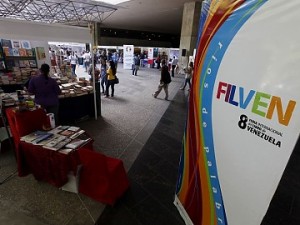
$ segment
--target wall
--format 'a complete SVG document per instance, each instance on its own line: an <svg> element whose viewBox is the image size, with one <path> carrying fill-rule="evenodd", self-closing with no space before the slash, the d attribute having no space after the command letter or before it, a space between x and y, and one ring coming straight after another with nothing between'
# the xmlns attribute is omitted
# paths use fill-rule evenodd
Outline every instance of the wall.
<svg viewBox="0 0 300 225"><path fill-rule="evenodd" d="M131 44L137 46L141 46L158 47L171 47L171 43L169 42L155 41L151 41L135 39L120 38L106 37L99 37L99 43L97 43L101 46L105 45L108 46L122 46L125 44Z"/></svg>
<svg viewBox="0 0 300 225"><path fill-rule="evenodd" d="M91 37L88 28L77 27L73 26L67 26L59 24L49 24L32 22L15 20L10 19L6 19L0 18L0 38L12 40L29 40L33 48L40 47L44 47L46 56L46 59L38 60L37 61L39 67L44 63L50 63L48 48L49 48L48 43L49 41L58 42L66 42L91 43Z"/></svg>
<svg viewBox="0 0 300 225"><path fill-rule="evenodd" d="M88 28L84 28L72 26L68 26L57 24L49 24L32 22L6 19L0 18L0 38L11 39L25 40L50 41L73 42L86 43L90 43L91 41L90 33Z"/></svg>
<svg viewBox="0 0 300 225"><path fill-rule="evenodd" d="M199 20L201 11L201 2L189 2L184 4L184 8L182 20L181 36L180 41L180 49L186 49L186 56L182 56L182 50L180 53L180 59L179 61L185 66L188 64L189 56L193 56L193 51L196 47L197 41L197 36L199 24Z"/></svg>

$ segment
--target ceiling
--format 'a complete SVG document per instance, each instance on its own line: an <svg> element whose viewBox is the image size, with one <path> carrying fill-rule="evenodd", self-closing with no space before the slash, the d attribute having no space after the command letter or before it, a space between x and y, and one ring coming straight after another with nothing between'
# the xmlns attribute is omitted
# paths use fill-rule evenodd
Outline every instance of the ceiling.
<svg viewBox="0 0 300 225"><path fill-rule="evenodd" d="M143 31L170 34L180 36L184 4L188 2L202 2L202 0L131 0L115 5L108 4L98 0L0 0L0 17L50 23L60 23L79 26L87 26L88 21L98 21L100 24L100 28L108 28L128 30Z"/></svg>
<svg viewBox="0 0 300 225"><path fill-rule="evenodd" d="M200 2L203 0L193 0L195 1L187 0L131 0L117 5L119 8L107 18L102 22L101 27L105 27L123 29L132 30L149 31L154 32L176 34L180 35L181 30L182 18L183 13L184 3L189 2Z"/></svg>

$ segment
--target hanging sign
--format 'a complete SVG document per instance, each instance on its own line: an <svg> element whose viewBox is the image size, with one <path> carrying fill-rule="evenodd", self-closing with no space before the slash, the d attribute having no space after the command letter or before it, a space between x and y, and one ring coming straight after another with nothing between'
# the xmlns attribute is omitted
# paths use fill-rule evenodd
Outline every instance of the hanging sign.
<svg viewBox="0 0 300 225"><path fill-rule="evenodd" d="M299 137L300 125L300 74L300 32L296 28L300 19L300 2L296 0L285 2L278 0L254 0L244 1L238 0L224 1L212 0L203 2L207 11L202 11L199 37L192 86L189 99L189 108L183 146L183 153L181 157L175 203L187 224L202 225L257 225L261 223Z"/></svg>
<svg viewBox="0 0 300 225"><path fill-rule="evenodd" d="M132 45L123 45L123 68L126 69L132 69L134 53L134 46Z"/></svg>

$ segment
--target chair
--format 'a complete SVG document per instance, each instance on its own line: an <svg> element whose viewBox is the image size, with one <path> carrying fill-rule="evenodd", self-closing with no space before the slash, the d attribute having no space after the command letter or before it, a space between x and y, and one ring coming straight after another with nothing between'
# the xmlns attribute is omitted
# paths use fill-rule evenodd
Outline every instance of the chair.
<svg viewBox="0 0 300 225"><path fill-rule="evenodd" d="M25 174L29 171L22 171L22 157L20 157L19 145L20 143L20 138L34 131L42 129L44 124L48 121L46 113L44 110L40 108L32 111L23 111L19 112L14 109L16 108L7 108L5 111L8 123L10 128L11 134L13 138L15 154L18 167L18 175L20 176Z"/></svg>
<svg viewBox="0 0 300 225"><path fill-rule="evenodd" d="M83 148L78 150L80 160L82 167L80 175L79 192L88 196L100 202L112 205L116 202L117 199L121 197L128 188L129 184L128 178L122 162L121 160L109 157L106 156L98 152L88 149Z"/></svg>
<svg viewBox="0 0 300 225"><path fill-rule="evenodd" d="M38 130L42 130L44 125L47 123L48 118L44 109L40 108L33 111L24 111L18 112L13 108L7 108L6 112L8 123L10 127L14 142L16 150L17 151L18 150L18 146L20 142L20 138L34 131Z"/></svg>
<svg viewBox="0 0 300 225"><path fill-rule="evenodd" d="M2 102L2 100L0 100L0 154L1 156L2 149L2 145L3 141L8 140L10 145L11 149L13 149L13 144L11 140L11 136L7 123L5 116L3 113ZM0 185L4 184L7 180L13 176L17 171L14 171L13 173L7 176L4 180L0 181ZM15 158L16 158L15 150L14 152L13 150L14 154ZM0 168L1 170L1 166L0 164Z"/></svg>

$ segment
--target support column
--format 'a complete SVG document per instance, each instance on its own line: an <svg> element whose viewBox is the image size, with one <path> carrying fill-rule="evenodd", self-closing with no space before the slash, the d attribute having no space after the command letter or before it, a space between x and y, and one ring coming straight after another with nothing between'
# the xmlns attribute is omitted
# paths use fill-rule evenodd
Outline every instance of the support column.
<svg viewBox="0 0 300 225"><path fill-rule="evenodd" d="M196 47L199 24L200 20L201 8L202 2L188 2L184 4L184 5L182 21L181 36L180 41L180 47L179 66L184 67L188 66L189 56L193 56L193 52Z"/></svg>

